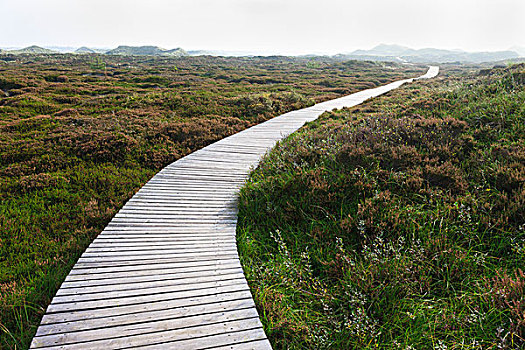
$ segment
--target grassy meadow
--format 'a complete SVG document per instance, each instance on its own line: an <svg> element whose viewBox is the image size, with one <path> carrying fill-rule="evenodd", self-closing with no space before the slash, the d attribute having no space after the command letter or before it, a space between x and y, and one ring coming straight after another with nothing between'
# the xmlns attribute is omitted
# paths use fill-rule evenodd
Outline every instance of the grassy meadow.
<svg viewBox="0 0 525 350"><path fill-rule="evenodd" d="M116 212L150 177L167 164L199 148L277 115L322 101L403 78L416 76L424 72L425 67L354 61L344 62L326 59L297 59L282 57L256 58L185 57L181 58L104 56L96 55L1 55L0 63L0 349L26 349L47 305L78 257Z"/></svg>
<svg viewBox="0 0 525 350"><path fill-rule="evenodd" d="M241 193L238 231L238 243L243 265L266 331L275 349L521 349L525 347L525 64L482 70L460 77L449 66L448 74L429 81L418 81L350 109L328 112L279 144L260 164Z"/></svg>

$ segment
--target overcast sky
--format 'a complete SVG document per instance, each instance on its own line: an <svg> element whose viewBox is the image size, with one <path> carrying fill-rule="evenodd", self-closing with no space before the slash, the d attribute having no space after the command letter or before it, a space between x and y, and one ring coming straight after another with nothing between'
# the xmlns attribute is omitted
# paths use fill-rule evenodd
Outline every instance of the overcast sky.
<svg viewBox="0 0 525 350"><path fill-rule="evenodd" d="M187 50L202 49L252 51L287 54L348 52L358 48L370 48L380 43L395 43L412 47L460 48L471 51L488 50L504 50L516 45L525 47L525 0L274 0L0 0L0 47L21 47L35 44L43 46L76 46L113 47L120 45L156 45L166 48L182 47Z"/></svg>

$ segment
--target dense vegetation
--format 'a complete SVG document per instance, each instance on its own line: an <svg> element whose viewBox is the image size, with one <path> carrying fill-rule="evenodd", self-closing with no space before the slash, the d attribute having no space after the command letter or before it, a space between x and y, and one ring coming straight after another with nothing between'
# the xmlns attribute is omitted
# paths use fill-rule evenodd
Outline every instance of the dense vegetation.
<svg viewBox="0 0 525 350"><path fill-rule="evenodd" d="M517 349L525 345L525 69L523 65L486 70L466 78L449 77L414 83L354 108L327 113L284 141L265 158L241 194L238 239L243 264L267 333L276 349L326 349Z"/></svg>
<svg viewBox="0 0 525 350"><path fill-rule="evenodd" d="M323 59L313 60L278 57L268 58L220 58L202 57L184 58L114 57L95 55L5 55L0 57L0 317L0 347L10 349L27 347L41 315L67 273L84 249L128 198L159 169L171 162L214 141L287 111L394 80L420 74L425 68L365 62L339 62Z"/></svg>

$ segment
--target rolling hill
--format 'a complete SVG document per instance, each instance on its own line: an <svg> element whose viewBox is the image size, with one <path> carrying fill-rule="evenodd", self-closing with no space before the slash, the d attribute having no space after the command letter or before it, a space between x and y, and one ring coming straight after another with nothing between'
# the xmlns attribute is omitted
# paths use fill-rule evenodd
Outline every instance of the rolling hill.
<svg viewBox="0 0 525 350"><path fill-rule="evenodd" d="M347 54L342 54L336 55L336 58L343 59L374 60L379 61L423 62L464 62L475 63L504 60L517 58L521 55L514 51L475 52L469 52L461 50L452 50L429 48L418 49L418 50L403 46L397 45L381 44L369 50L357 50Z"/></svg>
<svg viewBox="0 0 525 350"><path fill-rule="evenodd" d="M106 54L113 55L126 55L149 56L188 56L187 52L180 48L173 49L169 50L161 48L157 46L124 46L122 45L112 50L107 51Z"/></svg>
<svg viewBox="0 0 525 350"><path fill-rule="evenodd" d="M39 46L34 45L28 47L16 50L10 50L2 51L2 53L11 54L54 54L59 52L57 52L49 49L43 48Z"/></svg>
<svg viewBox="0 0 525 350"><path fill-rule="evenodd" d="M74 51L74 53L81 54L97 53L96 52L96 51L90 48L83 46Z"/></svg>

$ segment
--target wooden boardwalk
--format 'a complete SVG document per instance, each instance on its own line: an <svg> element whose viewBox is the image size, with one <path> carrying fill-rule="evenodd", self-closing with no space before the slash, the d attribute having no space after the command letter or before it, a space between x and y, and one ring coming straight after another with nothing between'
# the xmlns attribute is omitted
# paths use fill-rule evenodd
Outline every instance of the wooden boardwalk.
<svg viewBox="0 0 525 350"><path fill-rule="evenodd" d="M412 80L408 79L377 88L359 92L348 96L282 115L201 149L169 165L157 174L138 191L116 215L80 258L65 280L47 309L31 345L31 349L124 349L128 348L159 349L271 349L261 324L238 258L236 245L237 195L251 169L276 142L299 128L306 122L314 120L324 111L358 104L367 99L384 93ZM435 66L424 77L434 77L439 70Z"/></svg>

